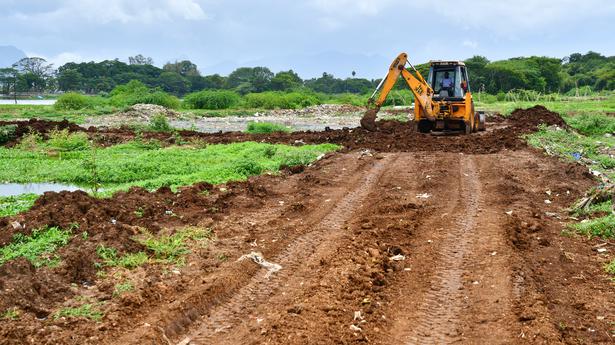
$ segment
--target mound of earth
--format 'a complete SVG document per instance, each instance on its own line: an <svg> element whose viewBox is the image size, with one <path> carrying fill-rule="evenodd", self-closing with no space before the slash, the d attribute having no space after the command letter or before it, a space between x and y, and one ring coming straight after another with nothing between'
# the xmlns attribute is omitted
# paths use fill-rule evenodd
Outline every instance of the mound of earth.
<svg viewBox="0 0 615 345"><path fill-rule="evenodd" d="M177 111L158 105L152 104L134 104L123 111L115 114L112 116L122 117L130 119L138 119L148 121L153 117L157 115L163 115L168 118L176 118L180 115Z"/></svg>

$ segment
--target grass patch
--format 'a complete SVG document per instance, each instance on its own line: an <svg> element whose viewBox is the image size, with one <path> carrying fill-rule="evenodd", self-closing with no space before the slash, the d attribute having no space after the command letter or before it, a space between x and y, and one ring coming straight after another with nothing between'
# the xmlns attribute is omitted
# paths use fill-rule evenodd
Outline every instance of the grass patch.
<svg viewBox="0 0 615 345"><path fill-rule="evenodd" d="M615 259L613 259L610 263L605 266L605 268L606 272L612 275L615 275Z"/></svg>
<svg viewBox="0 0 615 345"><path fill-rule="evenodd" d="M245 131L246 133L255 134L266 134L273 133L277 132L288 133L292 132L292 129L286 126L278 124L266 122L249 122Z"/></svg>
<svg viewBox="0 0 615 345"><path fill-rule="evenodd" d="M606 174L611 178L615 178L615 158L610 157L609 152L615 149L615 138L592 137L581 135L564 130L553 130L541 124L538 131L525 137L529 144L535 147L544 149L548 154L552 154L563 157L570 160L575 160L579 159L593 170Z"/></svg>
<svg viewBox="0 0 615 345"><path fill-rule="evenodd" d="M8 148L0 147L0 181L19 183L46 182L55 182L85 186L89 186L94 178L103 191L103 196L118 190L126 190L133 186L140 186L151 190L164 186L175 187L189 185L202 181L217 184L233 180L244 180L249 176L267 171L277 171L284 165L309 164L322 154L336 150L340 146L329 144L296 146L266 144L251 142L211 145L202 148L184 147L177 146L162 148L158 145L136 141L95 150L96 160L92 160L93 150L80 150L67 151L55 156L39 150L34 152L23 148Z"/></svg>
<svg viewBox="0 0 615 345"><path fill-rule="evenodd" d="M96 321L101 321L104 315L104 313L96 306L92 304L88 303L89 304L84 304L78 307L70 307L64 308L55 313L53 317L56 320L63 317L70 318L85 318L90 319Z"/></svg>
<svg viewBox="0 0 615 345"><path fill-rule="evenodd" d="M27 236L19 233L14 235L13 240L10 244L0 248L0 265L17 258L24 257L36 267L47 266L55 266L59 264L60 258L53 254L58 248L67 244L70 240L72 229L67 230L63 230L57 227L52 227L45 229L40 229L34 230L30 236Z"/></svg>
<svg viewBox="0 0 615 345"><path fill-rule="evenodd" d="M3 217L12 216L30 209L39 196L35 194L23 194L16 196L0 197L0 218Z"/></svg>
<svg viewBox="0 0 615 345"><path fill-rule="evenodd" d="M582 114L574 116L570 116L565 119L568 124L582 133L586 135L603 135L607 133L615 133L615 117L598 113L593 113L591 114Z"/></svg>
<svg viewBox="0 0 615 345"><path fill-rule="evenodd" d="M188 241L201 241L209 239L213 237L213 232L209 229L205 229L194 227L190 227L178 231L171 235L163 235L155 236L145 231L140 238L137 238L137 241L146 246L148 250L152 252L155 259L165 263L181 264L182 257L190 253L190 250L188 246Z"/></svg>
<svg viewBox="0 0 615 345"><path fill-rule="evenodd" d="M144 264L148 261L148 257L144 252L130 253L120 256L119 257L116 248L106 247L103 245L99 245L96 250L97 254L102 260L104 266L111 267L121 267L129 269L133 269L140 266Z"/></svg>
<svg viewBox="0 0 615 345"><path fill-rule="evenodd" d="M604 202L590 205L588 209L587 210L583 209L580 209L576 211L573 215L578 217L579 216L589 216L595 214L607 213L611 213L613 208L612 207L612 202L613 201L609 200Z"/></svg>
<svg viewBox="0 0 615 345"><path fill-rule="evenodd" d="M615 238L615 215L611 214L606 216L583 221L579 223L573 224L570 226L574 229L579 233L592 237L599 237L605 239L610 239Z"/></svg>
<svg viewBox="0 0 615 345"><path fill-rule="evenodd" d="M127 292L133 291L134 290L134 286L132 282L128 281L125 282L116 284L114 288L113 296L117 297Z"/></svg>
<svg viewBox="0 0 615 345"><path fill-rule="evenodd" d="M0 145L6 143L15 138L15 134L17 127L16 125L3 125L5 126L0 126Z"/></svg>
<svg viewBox="0 0 615 345"><path fill-rule="evenodd" d="M17 320L21 314L21 313L18 308L14 307L8 309L4 312L0 314L0 319L9 320Z"/></svg>

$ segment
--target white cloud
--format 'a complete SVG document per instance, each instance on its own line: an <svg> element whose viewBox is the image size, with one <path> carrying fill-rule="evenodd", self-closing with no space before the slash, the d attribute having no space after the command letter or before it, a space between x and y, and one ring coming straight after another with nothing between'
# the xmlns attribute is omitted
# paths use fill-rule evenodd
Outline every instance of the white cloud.
<svg viewBox="0 0 615 345"><path fill-rule="evenodd" d="M319 10L331 15L331 14L340 16L355 15L357 14L362 15L376 15L394 3L392 0L311 0L310 2L312 6Z"/></svg>
<svg viewBox="0 0 615 345"><path fill-rule="evenodd" d="M424 11L431 10L437 14L441 15L448 21L447 25L456 25L460 28L480 28L487 29L486 33L493 31L502 34L514 34L521 31L525 31L558 25L566 26L569 21L577 21L592 17L606 16L615 14L615 2L608 3L603 0L525 0L521 2L513 1L475 0L469 4L461 5L458 0L440 0L436 2L422 3L423 2L412 3L414 7Z"/></svg>
<svg viewBox="0 0 615 345"><path fill-rule="evenodd" d="M105 59L96 57L85 57L80 54L72 52L63 52L57 55L49 56L43 54L39 54L35 52L26 52L27 57L40 57L45 59L48 63L52 63L56 68L63 65L68 62L77 62L75 63L94 61L101 61Z"/></svg>
<svg viewBox="0 0 615 345"><path fill-rule="evenodd" d="M56 23L65 20L71 20L75 18L82 18L90 22L106 24L111 22L130 23L155 23L159 21L169 21L177 18L187 20L200 20L207 19L207 15L196 0L82 0L76 1L62 0L54 10L32 14L16 13L15 18L22 20L28 20L45 19Z"/></svg>
<svg viewBox="0 0 615 345"><path fill-rule="evenodd" d="M469 40L464 40L462 43L463 46L468 47L474 49L478 47L478 42Z"/></svg>

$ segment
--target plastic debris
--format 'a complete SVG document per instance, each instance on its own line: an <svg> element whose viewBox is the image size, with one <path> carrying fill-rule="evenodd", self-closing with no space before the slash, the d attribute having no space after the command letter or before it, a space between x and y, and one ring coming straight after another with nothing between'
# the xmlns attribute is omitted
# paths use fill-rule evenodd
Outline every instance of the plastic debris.
<svg viewBox="0 0 615 345"><path fill-rule="evenodd" d="M257 264L267 269L268 271L265 276L267 278L272 274L280 270L282 266L278 264L269 262L264 259L262 254L258 252L252 252L242 256L237 260L240 261L247 259L250 259Z"/></svg>

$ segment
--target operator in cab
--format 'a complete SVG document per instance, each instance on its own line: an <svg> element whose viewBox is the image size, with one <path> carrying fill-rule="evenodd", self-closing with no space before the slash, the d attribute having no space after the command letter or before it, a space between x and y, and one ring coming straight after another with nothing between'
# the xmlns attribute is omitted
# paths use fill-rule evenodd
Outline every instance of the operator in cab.
<svg viewBox="0 0 615 345"><path fill-rule="evenodd" d="M452 78L450 78L449 72L445 72L444 74L444 78L442 79L441 84L442 89L447 90L447 91L450 97L452 94L453 86L453 82Z"/></svg>

